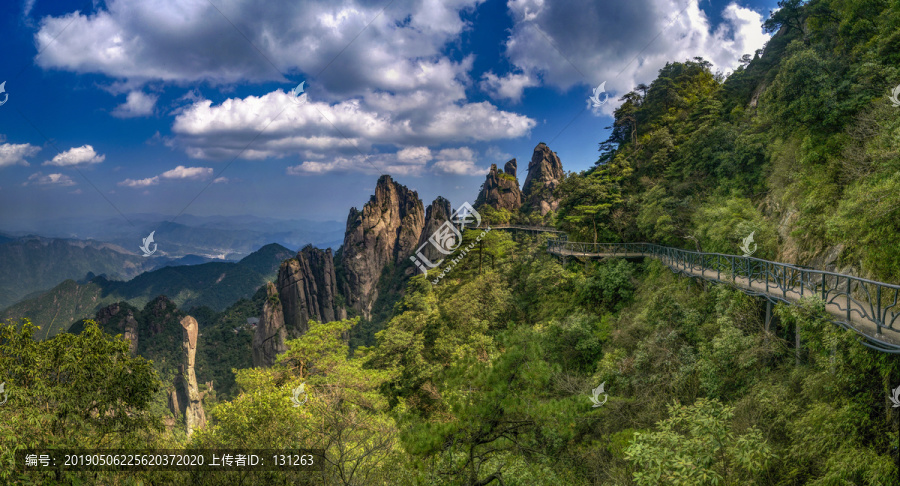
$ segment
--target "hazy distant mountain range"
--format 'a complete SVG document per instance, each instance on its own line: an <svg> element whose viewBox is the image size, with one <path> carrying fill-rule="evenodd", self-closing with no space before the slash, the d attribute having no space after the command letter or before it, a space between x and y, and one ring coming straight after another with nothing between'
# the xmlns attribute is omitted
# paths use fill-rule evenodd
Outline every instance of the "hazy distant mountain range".
<svg viewBox="0 0 900 486"><path fill-rule="evenodd" d="M154 239L159 248L153 257L177 258L192 254L215 259L236 261L268 243L277 243L288 248L297 249L310 243L318 247L338 247L343 239L346 224L336 221L285 220L245 215L239 216L217 216L201 217L190 215L181 215L172 223L171 217L159 214L130 214L123 218L66 218L24 223L15 228L4 228L2 232L6 237L19 237L33 234L49 238L92 240L112 243L138 256L143 255L139 249L143 238L155 231Z"/></svg>
<svg viewBox="0 0 900 486"><path fill-rule="evenodd" d="M67 279L84 282L89 274L106 276L109 280L127 281L145 272L167 267L219 262L236 261L269 244L274 243L294 251L307 244L337 248L343 240L344 224L336 221L281 220L251 216L219 217L200 217L182 214L175 223L166 222L166 216L154 214L127 215L131 225L121 219L101 219L73 218L36 222L0 233L0 310L25 298L50 289ZM140 248L141 240L155 230L154 240L158 250L151 257L143 257Z"/></svg>
<svg viewBox="0 0 900 486"><path fill-rule="evenodd" d="M123 301L139 307L163 294L181 308L188 309L197 306L207 306L219 312L239 299L252 297L255 291L266 282L274 279L282 261L294 256L295 252L277 244L269 244L238 262L213 262L187 266L168 266L143 273L128 281L110 280L100 275L85 281L65 280L50 290L30 297L0 312L0 320L25 317L42 326L41 337L49 337L67 329L74 321L93 316L98 309L112 303Z"/></svg>

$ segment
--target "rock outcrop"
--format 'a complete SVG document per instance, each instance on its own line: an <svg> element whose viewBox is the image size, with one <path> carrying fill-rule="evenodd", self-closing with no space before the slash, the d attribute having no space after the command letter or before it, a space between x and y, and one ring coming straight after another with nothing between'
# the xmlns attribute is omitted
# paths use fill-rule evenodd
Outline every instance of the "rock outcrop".
<svg viewBox="0 0 900 486"><path fill-rule="evenodd" d="M522 204L523 198L516 175L517 166L515 158L505 164L504 169L498 169L496 164L492 164L474 206L477 208L486 205L498 209L503 209L512 212L517 211Z"/></svg>
<svg viewBox="0 0 900 486"><path fill-rule="evenodd" d="M206 416L201 402L202 398L199 389L195 370L196 352L199 326L196 320L190 316L185 316L180 322L183 328L183 341L182 346L185 354L184 363L180 369L186 398L184 405L185 420L187 435L191 436L194 430L206 427Z"/></svg>
<svg viewBox="0 0 900 486"><path fill-rule="evenodd" d="M285 342L305 334L308 330L310 320L325 322L345 319L347 315L346 310L339 304L337 279L335 271L334 259L331 249L322 250L309 245L301 250L295 257L284 261L280 266L276 283L267 283L267 298L263 308L263 312L255 331L252 344L253 365L259 367L267 367L274 364L276 356L286 350Z"/></svg>
<svg viewBox="0 0 900 486"><path fill-rule="evenodd" d="M346 318L346 311L338 305L338 289L333 256L331 249L322 250L309 245L299 252L296 257L282 262L278 276L278 293L283 313L284 325L289 340L303 335L308 329L308 321L328 322Z"/></svg>
<svg viewBox="0 0 900 486"><path fill-rule="evenodd" d="M285 327L283 310L277 288L274 283L270 282L267 285L267 298L263 306L263 311L253 337L252 344L253 367L269 367L275 363L276 356L286 350L287 333Z"/></svg>
<svg viewBox="0 0 900 486"><path fill-rule="evenodd" d="M511 176L516 179L517 175L517 160L514 158L507 162L504 166L504 173Z"/></svg>
<svg viewBox="0 0 900 486"><path fill-rule="evenodd" d="M125 339L129 341L129 350L132 355L136 354L138 349L138 323L134 316L134 310L129 307L123 307L118 303L114 303L99 310L96 316L96 320L101 326L105 326L111 322L117 321L117 329L123 333Z"/></svg>
<svg viewBox="0 0 900 486"><path fill-rule="evenodd" d="M524 206L532 212L539 212L542 216L558 208L559 199L555 194L555 189L564 178L564 174L560 160L556 153L551 151L547 145L542 142L535 147L528 169L528 173L522 191L524 199Z"/></svg>
<svg viewBox="0 0 900 486"><path fill-rule="evenodd" d="M438 196L431 205L426 208L425 223L416 248L422 248L421 252L431 263L447 257L431 244L425 244L434 232L447 221L450 219L452 212L451 204L448 200L440 196Z"/></svg>
<svg viewBox="0 0 900 486"><path fill-rule="evenodd" d="M422 202L417 193L394 181L386 174L379 178L374 194L361 211L351 208L348 218L341 260L344 276L341 287L349 305L366 318L371 318L372 307L377 297L377 283L385 266L391 263L399 264L415 252L424 226L425 214Z"/></svg>

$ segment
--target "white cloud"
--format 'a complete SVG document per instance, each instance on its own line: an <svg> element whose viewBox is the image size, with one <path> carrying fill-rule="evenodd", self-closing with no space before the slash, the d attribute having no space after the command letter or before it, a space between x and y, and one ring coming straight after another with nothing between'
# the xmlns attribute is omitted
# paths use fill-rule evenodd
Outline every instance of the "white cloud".
<svg viewBox="0 0 900 486"><path fill-rule="evenodd" d="M45 162L41 165L46 165L64 167L102 163L106 156L97 154L91 145L84 145L84 146L72 148L57 155L51 160Z"/></svg>
<svg viewBox="0 0 900 486"><path fill-rule="evenodd" d="M416 161L423 164L432 159L432 152L428 147L420 146L414 147L407 147L398 151L397 156L398 160L405 162L409 162Z"/></svg>
<svg viewBox="0 0 900 486"><path fill-rule="evenodd" d="M475 155L473 150L467 147L453 148L440 150L436 155L436 161L432 166L433 171L439 173L462 175L479 175L487 173L487 169L479 169L475 167Z"/></svg>
<svg viewBox="0 0 900 486"><path fill-rule="evenodd" d="M113 110L112 115L121 118L128 118L146 116L153 114L154 108L159 96L146 94L141 91L130 91L126 98L126 102L118 106Z"/></svg>
<svg viewBox="0 0 900 486"><path fill-rule="evenodd" d="M0 168L15 165L29 166L28 162L23 159L34 155L42 149L39 147L33 146L27 143L23 144L16 144L4 143L0 145Z"/></svg>
<svg viewBox="0 0 900 486"><path fill-rule="evenodd" d="M213 169L204 167L187 167L179 165L174 169L165 172L160 175L160 177L168 179L203 179L213 174Z"/></svg>
<svg viewBox="0 0 900 486"><path fill-rule="evenodd" d="M28 177L27 181L22 186L35 185L60 186L64 187L77 185L69 176L58 173L44 175L40 172L37 172Z"/></svg>
<svg viewBox="0 0 900 486"><path fill-rule="evenodd" d="M142 179L126 179L118 183L119 186L131 187L133 188L146 187L154 185L158 185L161 179L176 180L182 180L186 179L193 180L199 180L207 178L213 174L213 169L204 167L187 167L180 165L175 168L153 177ZM214 180L213 183L227 182L227 178L221 177Z"/></svg>
<svg viewBox="0 0 900 486"><path fill-rule="evenodd" d="M157 185L159 182L159 176L154 176L154 177L136 180L132 179L125 179L117 184L121 186L132 187L145 187L153 185Z"/></svg>
<svg viewBox="0 0 900 486"><path fill-rule="evenodd" d="M228 84L243 81L286 81L281 72L322 72L323 80L345 95L363 88L401 90L443 81L437 68L432 76L419 66L433 67L439 64L442 48L468 27L459 14L461 10L474 8L482 0L416 0L386 5L356 0L337 2L322 0L298 2L260 2L241 0L213 4L203 1L163 0L109 0L88 15L77 12L43 18L34 39L39 53L34 62L46 69L59 69L83 73L102 73L113 78L129 81L132 86L148 80L159 80L184 84L208 81L214 84ZM417 71L424 76L406 76Z"/></svg>
<svg viewBox="0 0 900 486"><path fill-rule="evenodd" d="M229 179L225 177L219 177L213 180L214 185L215 184L222 183L228 183L229 181Z"/></svg>
<svg viewBox="0 0 900 486"><path fill-rule="evenodd" d="M532 75L523 73L510 73L504 76L500 77L491 71L483 74L480 85L481 89L488 93L495 99L508 99L514 102L519 102L521 98L525 88L539 86L541 82Z"/></svg>
<svg viewBox="0 0 900 486"><path fill-rule="evenodd" d="M338 156L326 161L320 161L306 160L297 166L291 166L286 169L286 175L316 175L334 172L361 172L373 175L387 173L394 175L423 175L427 159L420 153L415 157L413 151L406 151L402 158L396 154L382 154L347 156L348 157Z"/></svg>
<svg viewBox="0 0 900 486"><path fill-rule="evenodd" d="M509 0L507 4L515 21L506 43L506 55L516 71L541 79L544 84L566 90L574 86L585 86L585 100L590 94L590 90L606 80L606 91L613 95L602 110L610 114L619 103L618 98L641 82L648 83L656 78L659 69L669 62L702 57L712 63L715 69L727 72L736 67L741 56L762 47L771 36L762 32L763 15L732 2L722 12L723 22L714 30L697 0L637 0L609 4L588 0L572 0L564 2L546 2L538 0ZM522 21L528 15L534 22Z"/></svg>
<svg viewBox="0 0 900 486"><path fill-rule="evenodd" d="M190 157L204 159L224 159L239 156L246 159L278 158L314 152L330 151L336 159L323 165L341 165L336 157L356 157L360 152L369 153L374 144L392 144L399 147L419 146L449 142L489 140L520 137L528 134L537 123L528 117L501 110L487 102L458 104L454 103L435 104L429 97L373 94L375 105L381 104L389 97L397 102L384 105L395 106L397 111L369 106L371 98L353 99L333 104L313 100L303 105L292 105L289 94L279 89L261 96L228 99L216 106L208 99L195 103L176 116L172 129L175 136L167 141L168 146L182 147Z"/></svg>
<svg viewBox="0 0 900 486"><path fill-rule="evenodd" d="M213 7L209 2L110 0L88 16L78 12L44 18L34 40L42 53L34 62L46 69L59 69L82 73L101 73L113 79L110 92L131 91L125 104L113 111L119 117L153 113L155 104L140 89L150 81L186 85L206 82L228 88L237 83L276 81L286 83L283 89L214 104L194 91L176 103L191 103L173 108L172 136L164 142L193 158L220 160L239 156L246 159L300 157L304 173L355 168L368 171L372 166L356 164L359 153L370 153L374 145L402 148L448 143L472 142L523 137L537 124L529 117L501 110L487 102L469 103L465 100L475 55L452 60L444 54L447 43L456 42L470 25L459 12L472 9L484 0L415 0L383 6L357 0L338 2L322 0L283 4L237 0ZM299 107L289 102L288 89L305 80L309 102ZM397 166L409 172L420 172L420 165L410 164L399 153L391 160L381 160L379 167ZM313 79L286 79L281 73L318 73ZM527 85L521 78L511 78L499 92L508 93L516 83ZM247 39L232 28L209 20L226 16ZM65 26L65 33L55 42L51 39Z"/></svg>

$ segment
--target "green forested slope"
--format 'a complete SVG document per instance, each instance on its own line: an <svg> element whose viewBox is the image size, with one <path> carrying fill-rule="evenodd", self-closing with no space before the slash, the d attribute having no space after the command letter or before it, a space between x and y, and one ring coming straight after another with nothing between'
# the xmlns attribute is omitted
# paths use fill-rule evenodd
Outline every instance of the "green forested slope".
<svg viewBox="0 0 900 486"><path fill-rule="evenodd" d="M291 342L272 369L237 369L233 399L207 402L210 424L189 439L151 427L160 394L144 364L126 356L127 349L104 343L91 325L76 340L68 334L34 345L28 326L0 328L0 378L12 389L35 389L0 408L0 461L8 464L16 447L100 443L107 447L324 447L329 463L318 475L271 472L222 474L146 473L76 473L18 478L12 468L0 469L0 478L44 483L77 482L188 484L243 484L508 485L895 485L900 474L900 412L889 399L900 378L898 358L863 347L852 333L832 324L817 299L775 308L775 320L767 332L763 303L736 290L678 277L656 261L558 262L541 243L492 230L435 286L424 276L413 276L372 346L351 350L346 338L356 320L311 324L307 334ZM885 97L900 80L900 6L897 2L824 0L809 3L787 0L769 23L778 32L764 52L725 80L713 74L702 59L668 64L651 84L628 95L595 169L567 177L556 222L574 239L641 241L735 253L742 238L755 231L761 257L819 266L835 265L886 281L900 281L897 257L899 111ZM89 384L105 378L105 389L138 395L114 409L122 425L113 431L89 414L65 415L82 404L70 393L74 384L34 370L56 370L62 357L92 357L106 352ZM291 403L292 390L304 383L309 400L300 408ZM109 363L140 371L117 381ZM462 248L475 241L477 233L465 232ZM96 404L103 413L112 406L106 396ZM600 407L589 400L601 383Z"/></svg>
<svg viewBox="0 0 900 486"><path fill-rule="evenodd" d="M735 254L742 239L754 231L760 257L819 267L834 266L888 282L900 283L900 156L900 110L887 99L900 80L900 9L894 1L820 1L808 3L789 0L766 25L777 32L762 53L744 57L745 65L726 79L712 73L704 60L669 63L649 86L639 86L616 111L612 135L600 145L601 157L593 170L571 176L562 187L563 202L557 223L577 238L590 240L647 241Z"/></svg>

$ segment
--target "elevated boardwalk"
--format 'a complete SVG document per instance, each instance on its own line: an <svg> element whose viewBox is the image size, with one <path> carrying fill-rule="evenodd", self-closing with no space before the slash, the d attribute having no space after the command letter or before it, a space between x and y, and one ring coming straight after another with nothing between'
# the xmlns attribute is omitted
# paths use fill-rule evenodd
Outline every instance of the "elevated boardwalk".
<svg viewBox="0 0 900 486"><path fill-rule="evenodd" d="M825 302L827 311L833 318L833 322L858 334L866 346L887 353L900 354L900 286L837 273L804 268L750 257L690 251L647 243L597 243L571 242L561 238L548 241L548 252L563 258L573 257L593 259L600 258L656 258L675 272L687 276L731 285L751 295L762 296L772 302L779 301L792 304L805 297L818 296Z"/></svg>

